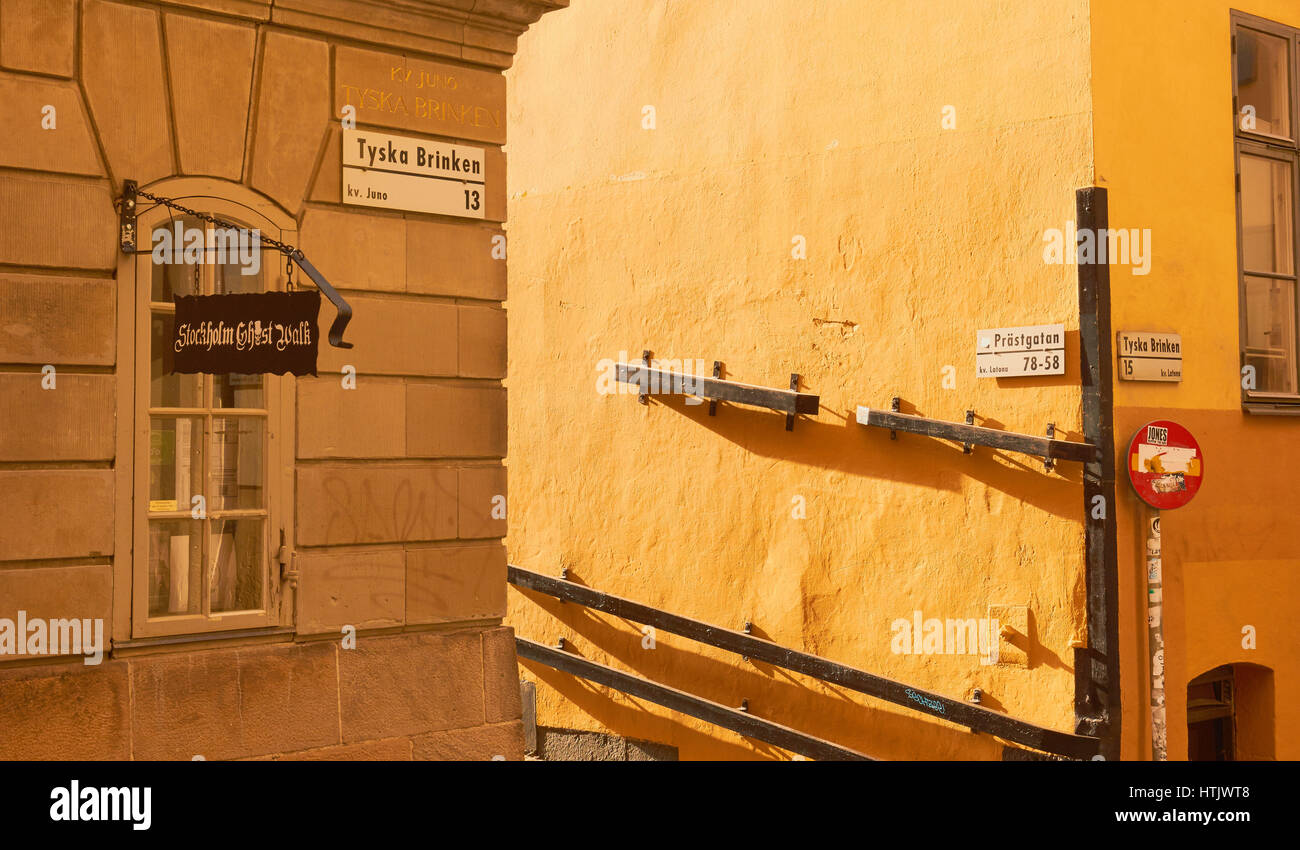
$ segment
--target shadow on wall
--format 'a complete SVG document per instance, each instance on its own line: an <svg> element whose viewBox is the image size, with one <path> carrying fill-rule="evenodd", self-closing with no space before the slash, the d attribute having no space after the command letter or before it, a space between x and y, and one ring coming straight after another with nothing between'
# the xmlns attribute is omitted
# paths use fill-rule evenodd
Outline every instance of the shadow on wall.
<svg viewBox="0 0 1300 850"><path fill-rule="evenodd" d="M755 455L799 465L822 468L851 475L955 492L960 489L955 476L967 476L1056 516L1083 523L1081 463L1059 460L1051 473L1046 473L1040 458L978 446L967 456L958 443L917 435L901 434L893 441L886 430L858 425L855 410L841 412L822 406L820 416L837 418L838 424L796 416L793 435L784 430L784 414L720 403L716 417L708 415L708 404L688 405L683 396L650 396L651 405L671 410ZM976 415L975 425L997 429L1005 428L1002 422ZM1057 428L1056 439L1081 441L1083 435ZM904 399L900 404L900 413L927 415Z"/></svg>

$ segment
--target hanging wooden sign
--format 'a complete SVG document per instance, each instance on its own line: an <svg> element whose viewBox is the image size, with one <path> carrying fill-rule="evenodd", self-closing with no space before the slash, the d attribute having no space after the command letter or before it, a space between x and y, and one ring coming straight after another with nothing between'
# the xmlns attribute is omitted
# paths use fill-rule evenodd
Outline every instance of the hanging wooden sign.
<svg viewBox="0 0 1300 850"><path fill-rule="evenodd" d="M174 335L171 346L173 373L240 374L270 373L274 374L317 375L318 318L321 294L316 291L229 294L175 297Z"/></svg>

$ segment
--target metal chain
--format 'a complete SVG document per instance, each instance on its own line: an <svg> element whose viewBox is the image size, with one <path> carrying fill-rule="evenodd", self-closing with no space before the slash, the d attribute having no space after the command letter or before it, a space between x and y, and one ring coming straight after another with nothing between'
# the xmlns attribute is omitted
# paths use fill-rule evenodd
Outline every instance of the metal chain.
<svg viewBox="0 0 1300 850"><path fill-rule="evenodd" d="M177 211L197 218L219 227L241 229L240 225L216 217L210 214L197 211L184 206L170 199L158 196L138 188L136 194ZM263 235L260 241L282 252L289 258L302 256L301 251L292 245Z"/></svg>

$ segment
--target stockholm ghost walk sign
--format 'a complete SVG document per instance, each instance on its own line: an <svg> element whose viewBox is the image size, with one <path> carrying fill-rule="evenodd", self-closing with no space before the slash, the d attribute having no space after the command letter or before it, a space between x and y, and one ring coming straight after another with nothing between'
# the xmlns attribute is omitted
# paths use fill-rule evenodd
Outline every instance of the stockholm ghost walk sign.
<svg viewBox="0 0 1300 850"><path fill-rule="evenodd" d="M204 263L207 251L216 250L219 258L237 246L234 257L227 256L226 261L241 264L251 260L254 272L260 265L259 253L263 242L284 254L290 291L174 296L175 313L169 355L172 374L272 374L317 375L318 316L322 292L338 310L327 336L332 347L353 348L342 338L352 315L352 308L299 249L253 231L249 240L239 226L184 206L174 199L161 197L140 189L136 181L126 179L118 205L120 221L120 247L124 254L154 253L156 262L178 261ZM180 224L176 224L176 240L172 240L168 229L160 231L167 243L142 252L137 249L137 196L188 216L202 220L216 227L217 247L205 245L204 231L197 229L191 234ZM292 291L292 270L295 265L314 283L319 291Z"/></svg>
<svg viewBox="0 0 1300 850"><path fill-rule="evenodd" d="M284 292L245 293L175 297L174 338L172 342L173 373L210 373L317 375L317 319L321 296L315 291Z"/></svg>

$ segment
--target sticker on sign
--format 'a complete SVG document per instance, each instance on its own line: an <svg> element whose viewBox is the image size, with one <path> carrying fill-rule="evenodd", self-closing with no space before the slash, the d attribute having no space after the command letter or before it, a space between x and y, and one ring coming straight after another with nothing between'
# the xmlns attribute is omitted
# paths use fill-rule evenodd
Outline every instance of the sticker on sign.
<svg viewBox="0 0 1300 850"><path fill-rule="evenodd" d="M486 216L486 166L484 149L435 141L354 129L343 131L342 154L343 202L347 204L482 219Z"/></svg>
<svg viewBox="0 0 1300 850"><path fill-rule="evenodd" d="M992 378L1065 374L1064 324L1056 324L981 330L977 332L976 349L976 376L980 378Z"/></svg>

